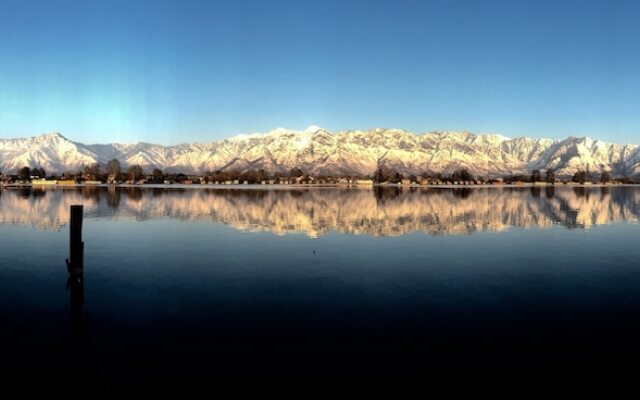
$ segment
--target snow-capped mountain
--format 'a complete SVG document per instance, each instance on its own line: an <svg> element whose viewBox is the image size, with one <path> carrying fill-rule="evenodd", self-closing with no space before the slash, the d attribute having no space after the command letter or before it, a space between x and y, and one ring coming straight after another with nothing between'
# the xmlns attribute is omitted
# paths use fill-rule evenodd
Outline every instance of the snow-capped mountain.
<svg viewBox="0 0 640 400"><path fill-rule="evenodd" d="M147 143L125 144L100 144L88 145L72 141L57 133L21 139L0 139L0 171L12 172L25 166L45 168L49 172L77 171L93 163L104 165L115 157L125 166L137 164L146 169L157 168L170 172L201 173L205 171L261 169L271 172L284 172L296 167L313 174L371 175L379 165L383 164L397 169L404 174L420 174L424 172L450 173L459 168L466 168L476 175L495 176L517 173L528 173L532 170L553 168L559 176L573 175L577 170L587 170L596 173L606 170L617 176L640 175L640 147L633 145L613 144L587 138L572 137L562 140L520 138L510 139L500 135L478 135L467 132L430 132L418 135L399 129L373 129L364 131L352 130L332 133L315 125L301 131L279 128L267 133L241 135L211 143L165 146Z"/></svg>

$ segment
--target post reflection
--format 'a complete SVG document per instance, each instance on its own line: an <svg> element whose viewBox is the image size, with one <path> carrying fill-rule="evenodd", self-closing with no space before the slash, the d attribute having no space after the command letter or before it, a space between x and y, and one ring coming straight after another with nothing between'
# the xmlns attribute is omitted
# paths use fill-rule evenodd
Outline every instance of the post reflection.
<svg viewBox="0 0 640 400"><path fill-rule="evenodd" d="M84 318L83 314L84 294L84 244L82 240L83 205L72 205L70 208L70 244L69 259L66 260L68 275L67 288L70 294L70 312L72 339L73 344L79 344L83 340L84 334Z"/></svg>

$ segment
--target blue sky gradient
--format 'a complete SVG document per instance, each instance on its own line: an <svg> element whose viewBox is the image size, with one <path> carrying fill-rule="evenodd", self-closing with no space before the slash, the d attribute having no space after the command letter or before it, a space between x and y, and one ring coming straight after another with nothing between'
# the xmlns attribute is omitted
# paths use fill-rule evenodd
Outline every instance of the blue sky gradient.
<svg viewBox="0 0 640 400"><path fill-rule="evenodd" d="M640 143L640 1L484 1L480 0L416 1L307 1L245 1L58 1L0 0L0 138L21 137L57 131L74 140L91 143L148 141L165 144L212 141L240 133L267 131L279 126L302 129L313 123L332 130L396 127L419 133L429 130L468 130L478 133L497 132L505 135L560 138L585 135L614 142Z"/></svg>

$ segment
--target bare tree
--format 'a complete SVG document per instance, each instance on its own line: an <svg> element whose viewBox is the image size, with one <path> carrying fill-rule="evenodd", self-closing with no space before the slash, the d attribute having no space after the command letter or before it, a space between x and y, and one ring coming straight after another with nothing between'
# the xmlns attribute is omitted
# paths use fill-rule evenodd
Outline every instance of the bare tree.
<svg viewBox="0 0 640 400"><path fill-rule="evenodd" d="M163 171L157 168L154 168L152 172L153 179L156 181L163 181L164 179L164 175Z"/></svg>
<svg viewBox="0 0 640 400"><path fill-rule="evenodd" d="M120 162L116 159L113 159L108 162L106 167L107 171L107 173L113 177L113 179L117 180L120 178L121 170Z"/></svg>
<svg viewBox="0 0 640 400"><path fill-rule="evenodd" d="M545 181L548 183L555 183L555 171L551 168L549 168L546 172L546 173Z"/></svg>
<svg viewBox="0 0 640 400"><path fill-rule="evenodd" d="M97 162L93 164L85 167L84 170L84 174L89 176L90 178L94 180L99 179L101 173L100 166Z"/></svg>
<svg viewBox="0 0 640 400"><path fill-rule="evenodd" d="M454 181L472 181L476 179L474 177L467 169L463 168L462 169L456 170L451 176L451 180Z"/></svg>
<svg viewBox="0 0 640 400"><path fill-rule="evenodd" d="M401 177L398 171L389 167L385 165L380 165L375 172L373 177L374 183L378 184L387 182L390 183L397 183L401 181Z"/></svg>
<svg viewBox="0 0 640 400"><path fill-rule="evenodd" d="M142 177L143 173L143 170L141 166L137 165L133 165L128 168L127 174L130 180L134 181L134 182L138 180Z"/></svg>
<svg viewBox="0 0 640 400"><path fill-rule="evenodd" d="M530 177L531 182L541 182L542 180L540 170L534 170L531 175L531 179Z"/></svg>
<svg viewBox="0 0 640 400"><path fill-rule="evenodd" d="M582 171L578 171L574 174L573 181L574 182L576 182L580 184L584 184L586 181L590 179L588 172Z"/></svg>

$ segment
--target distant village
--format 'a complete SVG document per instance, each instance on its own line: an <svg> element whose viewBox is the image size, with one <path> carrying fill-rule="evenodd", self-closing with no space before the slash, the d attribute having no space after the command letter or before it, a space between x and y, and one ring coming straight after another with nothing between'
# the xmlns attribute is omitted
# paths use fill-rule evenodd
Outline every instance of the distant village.
<svg viewBox="0 0 640 400"><path fill-rule="evenodd" d="M482 185L551 185L638 184L640 180L629 177L611 177L607 171L595 174L585 171L578 171L571 177L557 177L553 168L545 171L535 170L528 174L518 174L508 175L498 178L488 178L474 175L464 168L459 169L450 174L432 173L424 173L420 175L404 175L392 168L382 165L370 176L342 176L312 175L297 167L285 173L269 173L261 169L256 170L252 169L242 172L234 170L211 171L200 175L189 175L181 173L166 173L156 167L148 172L138 165L129 166L125 171L118 160L112 159L104 167L98 164L87 166L81 171L50 175L42 168L23 167L13 174L0 174L0 180L4 187L17 186L114 185L176 184L185 185L302 185L333 186L427 186L450 185L459 186Z"/></svg>

